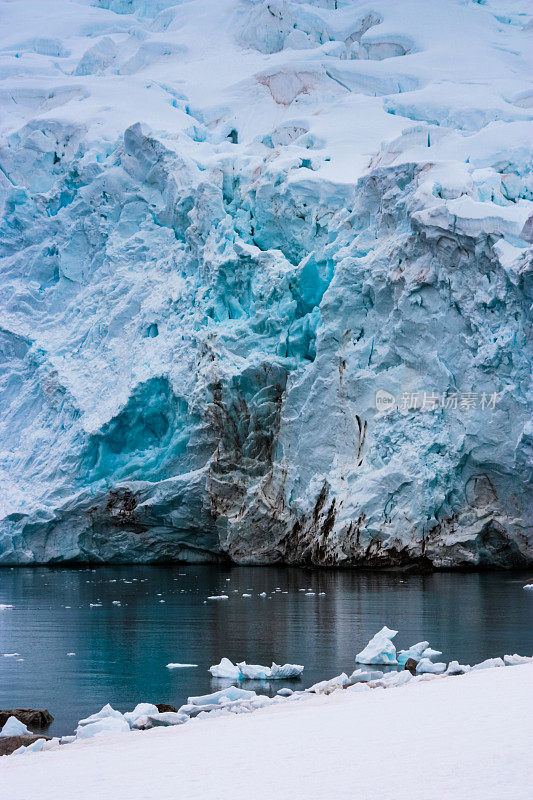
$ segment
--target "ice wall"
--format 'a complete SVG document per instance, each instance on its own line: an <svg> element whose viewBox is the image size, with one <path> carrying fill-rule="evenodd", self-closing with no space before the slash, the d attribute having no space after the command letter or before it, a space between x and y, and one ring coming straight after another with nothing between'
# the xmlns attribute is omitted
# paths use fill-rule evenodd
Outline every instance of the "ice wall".
<svg viewBox="0 0 533 800"><path fill-rule="evenodd" d="M386 565L518 565L532 562L531 244L533 240L532 95L527 37L532 25L526 2L338 2L112 0L88 2L22 0L0 3L0 259L0 562L209 560L229 557L239 562Z"/></svg>

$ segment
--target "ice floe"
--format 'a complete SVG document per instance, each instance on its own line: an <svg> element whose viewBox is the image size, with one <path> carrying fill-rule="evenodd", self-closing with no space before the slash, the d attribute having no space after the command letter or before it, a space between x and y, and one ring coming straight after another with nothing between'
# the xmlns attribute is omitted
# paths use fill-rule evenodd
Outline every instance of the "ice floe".
<svg viewBox="0 0 533 800"><path fill-rule="evenodd" d="M364 649L356 655L355 659L356 663L371 664L397 665L398 663L396 656L396 649L391 640L397 635L397 631L391 630L385 625L379 632L375 634Z"/></svg>
<svg viewBox="0 0 533 800"><path fill-rule="evenodd" d="M235 680L265 680L269 679L274 680L291 679L300 677L304 670L304 665L290 664L279 665L272 661L271 667L243 662L238 662L235 666L228 658L223 658L219 664L211 666L209 669L213 677Z"/></svg>
<svg viewBox="0 0 533 800"><path fill-rule="evenodd" d="M171 662L166 665L167 669L176 669L193 668L198 667L198 664L186 663L173 663Z"/></svg>

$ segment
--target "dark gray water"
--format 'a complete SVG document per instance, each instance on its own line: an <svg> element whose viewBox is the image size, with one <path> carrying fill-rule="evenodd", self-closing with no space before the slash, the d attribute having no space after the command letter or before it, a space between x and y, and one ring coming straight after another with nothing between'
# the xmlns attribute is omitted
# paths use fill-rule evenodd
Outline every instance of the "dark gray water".
<svg viewBox="0 0 533 800"><path fill-rule="evenodd" d="M531 575L512 573L402 575L398 574L268 567L174 566L162 567L116 566L93 569L56 569L34 568L0 569L0 604L13 604L13 609L0 610L0 653L19 653L22 660L0 656L0 708L21 707L48 708L55 718L50 734L71 733L79 719L96 711L108 702L123 712L142 701L181 704L190 695L203 694L221 687L206 671L223 656L252 663L293 662L305 665L303 681L286 683L301 689L315 682L354 669L354 656L384 623L400 631L394 643L401 648L423 639L443 652L443 659L473 664L488 657L516 652L530 656L533 652L533 593L521 588ZM168 662L195 663L199 668L171 671L165 668ZM205 602L208 595L229 594L229 600ZM262 685L262 690L271 693L285 684ZM316 594L309 597L299 589L309 589Z"/></svg>

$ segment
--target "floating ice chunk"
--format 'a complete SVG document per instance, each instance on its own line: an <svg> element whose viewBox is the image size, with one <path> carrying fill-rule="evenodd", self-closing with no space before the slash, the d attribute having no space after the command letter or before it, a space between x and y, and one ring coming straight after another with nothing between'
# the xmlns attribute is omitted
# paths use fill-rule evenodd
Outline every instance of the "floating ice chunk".
<svg viewBox="0 0 533 800"><path fill-rule="evenodd" d="M296 664L285 664L281 666L273 662L272 664L270 678L275 680L284 679L292 679L300 677L304 670L304 666Z"/></svg>
<svg viewBox="0 0 533 800"><path fill-rule="evenodd" d="M533 590L533 583L530 583L523 586L523 589L528 590Z"/></svg>
<svg viewBox="0 0 533 800"><path fill-rule="evenodd" d="M225 600L229 599L228 595L222 594L221 595L209 596L206 598L209 600Z"/></svg>
<svg viewBox="0 0 533 800"><path fill-rule="evenodd" d="M345 672L331 679L324 680L313 685L306 690L307 692L322 693L336 689L349 683L349 679Z"/></svg>
<svg viewBox="0 0 533 800"><path fill-rule="evenodd" d="M483 661L473 666L471 670L478 670L490 668L501 667L505 666L504 662L501 658L497 657L495 658L490 658Z"/></svg>
<svg viewBox="0 0 533 800"><path fill-rule="evenodd" d="M117 606L121 606L121 601L115 600L113 600L112 603L112 605Z"/></svg>
<svg viewBox="0 0 533 800"><path fill-rule="evenodd" d="M429 647L428 647L421 653L421 658L424 658L431 659L438 656L442 655L442 651L435 650Z"/></svg>
<svg viewBox="0 0 533 800"><path fill-rule="evenodd" d="M88 605L92 608L98 607L102 607L102 603L91 603Z"/></svg>
<svg viewBox="0 0 533 800"><path fill-rule="evenodd" d="M187 701L189 705L201 705L219 703L222 701L227 700L231 701L236 700L251 699L257 696L254 691L245 690L234 686L230 686L226 688L213 693L202 696L189 697Z"/></svg>
<svg viewBox="0 0 533 800"><path fill-rule="evenodd" d="M260 665L248 664L244 662L237 663L240 673L239 677L243 679L254 680L264 680L271 677L271 669L268 667Z"/></svg>
<svg viewBox="0 0 533 800"><path fill-rule="evenodd" d="M252 595L248 593L244 593L243 592L242 597L247 597L247 598L252 596Z"/></svg>
<svg viewBox="0 0 533 800"><path fill-rule="evenodd" d="M504 665L517 665L533 661L532 657L521 656L517 654L511 655L504 655Z"/></svg>
<svg viewBox="0 0 533 800"><path fill-rule="evenodd" d="M118 711L112 708L110 704L106 704L100 711L88 717L83 719L78 722L78 726L83 726L91 724L102 719L108 718L112 718L123 719L123 715Z"/></svg>
<svg viewBox="0 0 533 800"><path fill-rule="evenodd" d="M429 644L426 640L412 645L407 649L398 651L397 660L399 665L404 665L409 658L412 658L418 661L422 657L424 652L429 648Z"/></svg>
<svg viewBox="0 0 533 800"><path fill-rule="evenodd" d="M166 665L167 669L172 669L193 668L198 667L198 665L197 664L187 663L172 663L172 662Z"/></svg>
<svg viewBox="0 0 533 800"><path fill-rule="evenodd" d="M266 597L267 595L267 593L266 592L262 592L258 595L261 597Z"/></svg>
<svg viewBox="0 0 533 800"><path fill-rule="evenodd" d="M132 712L128 712L123 715L127 722L132 726L142 717L152 714L159 713L156 705L149 703L138 703Z"/></svg>
<svg viewBox="0 0 533 800"><path fill-rule="evenodd" d="M441 674L446 671L446 667L447 665L443 662L438 662L434 663L428 658L422 658L418 664L416 668L417 674L428 673L437 674Z"/></svg>
<svg viewBox="0 0 533 800"><path fill-rule="evenodd" d="M361 652L357 654L355 659L356 663L396 665L398 663L396 657L396 649L391 640L398 632L384 626L369 642Z"/></svg>
<svg viewBox="0 0 533 800"><path fill-rule="evenodd" d="M383 672L378 670L369 670L357 669L349 676L349 683L361 683L378 680L383 677Z"/></svg>
<svg viewBox="0 0 533 800"><path fill-rule="evenodd" d="M3 656L7 658L16 658L20 656L20 654L18 653L4 653Z"/></svg>
<svg viewBox="0 0 533 800"><path fill-rule="evenodd" d="M227 658L222 658L219 664L211 666L209 670L213 677L230 679L231 680L235 680L239 679L240 673L239 667L235 665Z"/></svg>
<svg viewBox="0 0 533 800"><path fill-rule="evenodd" d="M450 662L446 671L446 675L457 675L464 674L468 672L472 669L470 665L463 665L455 660Z"/></svg>
<svg viewBox="0 0 533 800"><path fill-rule="evenodd" d="M24 735L31 735L31 731L19 720L15 716L10 716L6 721L0 733L0 737L4 738L4 737Z"/></svg>
<svg viewBox="0 0 533 800"><path fill-rule="evenodd" d="M67 656L72 657L72 656L76 656L76 653L74 652L69 652L68 651Z"/></svg>
<svg viewBox="0 0 533 800"><path fill-rule="evenodd" d="M108 716L97 719L91 723L79 725L76 730L76 740L87 739L97 736L130 732L130 725L121 713L118 717L114 716Z"/></svg>
<svg viewBox="0 0 533 800"><path fill-rule="evenodd" d="M293 694L293 690L289 688L285 687L283 688L282 688L277 691L277 695L278 695L282 697L288 697L292 695Z"/></svg>
<svg viewBox="0 0 533 800"><path fill-rule="evenodd" d="M0 604L0 611L11 609L13 609L13 605L11 604Z"/></svg>

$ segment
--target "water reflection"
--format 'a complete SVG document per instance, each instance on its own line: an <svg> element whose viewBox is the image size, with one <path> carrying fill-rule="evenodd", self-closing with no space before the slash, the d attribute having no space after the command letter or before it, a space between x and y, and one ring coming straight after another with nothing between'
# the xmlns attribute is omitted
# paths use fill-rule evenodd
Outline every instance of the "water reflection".
<svg viewBox="0 0 533 800"><path fill-rule="evenodd" d="M220 566L118 567L91 569L0 569L0 603L13 603L14 609L0 612L0 653L19 652L24 661L0 657L0 707L28 706L49 708L56 718L51 733L71 732L77 720L109 702L124 712L140 701L182 703L190 695L201 695L222 687L219 679L212 679L207 669L225 656L235 662L305 664L302 681L246 681L239 684L271 695L284 685L302 687L354 668L354 656L384 623L401 631L395 641L401 648L423 639L443 652L443 659L457 658L461 663L472 663L494 655L533 652L533 594L521 589L528 576L509 573L406 575L390 573ZM167 670L168 662L195 663L198 669ZM209 595L228 594L228 601L207 601Z"/></svg>

